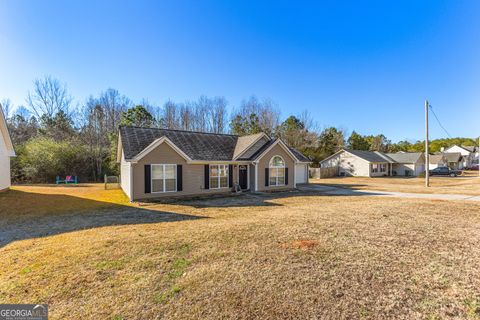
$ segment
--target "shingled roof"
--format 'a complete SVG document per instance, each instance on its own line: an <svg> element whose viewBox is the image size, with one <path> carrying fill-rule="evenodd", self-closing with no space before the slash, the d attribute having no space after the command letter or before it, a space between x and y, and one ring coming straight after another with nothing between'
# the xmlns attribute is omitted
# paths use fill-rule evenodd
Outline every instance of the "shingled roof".
<svg viewBox="0 0 480 320"><path fill-rule="evenodd" d="M265 135L264 133L257 133L259 134L255 134L244 136L238 137L236 145L234 152L234 159L243 153L245 153L258 139L260 143L265 144L264 142L260 141L262 136L266 136Z"/></svg>
<svg viewBox="0 0 480 320"><path fill-rule="evenodd" d="M120 133L125 159L129 160L132 159L152 143L156 140L162 137L166 137L171 141L189 157L193 160L201 160L224 161L232 159L238 137L233 135L206 133L150 128L133 127L121 126Z"/></svg>
<svg viewBox="0 0 480 320"><path fill-rule="evenodd" d="M478 151L478 148L475 146L462 146L460 147L472 153L474 153Z"/></svg>
<svg viewBox="0 0 480 320"><path fill-rule="evenodd" d="M121 126L119 130L124 154L126 160L131 160L156 140L163 137L167 138L173 143L192 160L223 161L232 161L234 157L246 149L259 137L255 135L244 137L240 137L235 135L207 133L178 130ZM251 146L249 150L243 154L239 160L250 161L255 159L275 141L273 138L269 140L264 140ZM293 155L301 162L310 162L310 160L293 148L289 148ZM240 142L240 146L236 145Z"/></svg>
<svg viewBox="0 0 480 320"><path fill-rule="evenodd" d="M395 161L389 158L389 157L382 153L377 151L372 151L354 150L346 149L344 150L352 154L369 162L380 163L386 163L384 162L390 163L394 163Z"/></svg>
<svg viewBox="0 0 480 320"><path fill-rule="evenodd" d="M418 162L419 160L423 155L423 153L412 153L403 152L399 153L387 153L386 155L393 160L398 163L407 164L412 164Z"/></svg>
<svg viewBox="0 0 480 320"><path fill-rule="evenodd" d="M446 158L448 162L457 162L461 161L462 157L461 153L457 152L453 153L442 153L445 158Z"/></svg>
<svg viewBox="0 0 480 320"><path fill-rule="evenodd" d="M429 155L429 163L432 164L438 164L442 163L443 164L446 160L443 154L435 154L433 155Z"/></svg>
<svg viewBox="0 0 480 320"><path fill-rule="evenodd" d="M393 153L384 153L377 151L370 151L347 149L342 149L329 157L328 157L321 161L322 162L327 161L336 155L342 152L347 152L356 156L362 159L372 163L394 163L411 164L415 163L422 157L422 153L409 153L405 152Z"/></svg>
<svg viewBox="0 0 480 320"><path fill-rule="evenodd" d="M289 148L289 149L300 162L310 162L312 161L301 153L301 152L294 148L290 147Z"/></svg>

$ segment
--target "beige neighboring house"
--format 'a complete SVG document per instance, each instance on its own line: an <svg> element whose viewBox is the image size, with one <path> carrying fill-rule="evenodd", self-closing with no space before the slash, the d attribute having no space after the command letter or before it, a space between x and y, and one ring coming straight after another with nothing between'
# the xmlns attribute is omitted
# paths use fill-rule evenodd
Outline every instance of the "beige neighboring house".
<svg viewBox="0 0 480 320"><path fill-rule="evenodd" d="M234 135L194 132L188 131L122 126L119 130L118 152L117 159L121 168L121 187L131 201L167 197L177 197L229 193L233 190L254 191L269 191L294 189L299 184L308 183L308 169L310 160L293 148L289 147L281 139L272 139L263 133L241 137Z"/></svg>
<svg viewBox="0 0 480 320"><path fill-rule="evenodd" d="M437 168L438 167L444 167L448 166L448 162L444 154L435 154L429 156L429 170L432 170Z"/></svg>
<svg viewBox="0 0 480 320"><path fill-rule="evenodd" d="M0 191L8 190L11 185L10 160L10 158L15 156L15 152L13 146L8 130L5 118L2 108L0 104Z"/></svg>
<svg viewBox="0 0 480 320"><path fill-rule="evenodd" d="M321 168L335 168L337 176L379 177L382 176L417 176L425 171L425 159L423 153L408 153L404 152L394 153L384 153L376 151L370 151L343 149L320 162Z"/></svg>

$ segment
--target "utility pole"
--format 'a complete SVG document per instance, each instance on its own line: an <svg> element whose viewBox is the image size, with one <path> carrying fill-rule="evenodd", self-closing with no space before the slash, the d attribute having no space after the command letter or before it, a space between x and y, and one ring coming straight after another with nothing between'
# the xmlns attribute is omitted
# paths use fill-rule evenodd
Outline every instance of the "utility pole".
<svg viewBox="0 0 480 320"><path fill-rule="evenodd" d="M430 186L429 177L429 119L429 109L428 111L429 105L428 100L425 100L425 127L426 131L425 148L425 187L429 187Z"/></svg>

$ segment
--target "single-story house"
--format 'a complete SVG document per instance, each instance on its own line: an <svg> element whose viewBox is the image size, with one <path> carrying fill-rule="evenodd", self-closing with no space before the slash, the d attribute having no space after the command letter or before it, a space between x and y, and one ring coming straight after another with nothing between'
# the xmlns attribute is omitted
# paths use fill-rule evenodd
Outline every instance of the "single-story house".
<svg viewBox="0 0 480 320"><path fill-rule="evenodd" d="M384 153L376 151L368 151L343 149L320 162L321 168L335 168L337 176L356 176L367 177L390 176L416 176L425 171L425 159L423 153L408 153L404 152L394 153Z"/></svg>
<svg viewBox="0 0 480 320"><path fill-rule="evenodd" d="M443 153L460 153L462 157L461 161L458 165L458 169L462 169L468 167L469 167L473 164L478 164L478 156L479 148L475 146L462 146L454 145L444 150Z"/></svg>
<svg viewBox="0 0 480 320"><path fill-rule="evenodd" d="M4 114L0 104L0 191L8 190L11 185L10 160L10 158L15 156L15 152L13 146L8 130Z"/></svg>
<svg viewBox="0 0 480 320"><path fill-rule="evenodd" d="M446 167L448 164L448 162L444 154L435 154L433 155L429 155L429 170L432 170L438 167Z"/></svg>
<svg viewBox="0 0 480 320"><path fill-rule="evenodd" d="M447 166L451 169L457 170L463 168L462 164L463 160L463 158L462 154L458 152L456 152L444 153L446 152L442 153L445 158L447 162Z"/></svg>
<svg viewBox="0 0 480 320"><path fill-rule="evenodd" d="M131 201L152 198L190 196L226 193L236 190L265 191L294 189L297 184L308 183L308 168L311 161L295 149L288 146L280 139L273 139L263 133L241 137L234 135L196 132L175 130L121 126L119 132L117 160L121 168L121 187Z"/></svg>
<svg viewBox="0 0 480 320"><path fill-rule="evenodd" d="M424 153L416 152L414 153L403 152L399 153L385 153L388 157L395 161L392 166L393 176L417 176L425 172L425 157Z"/></svg>

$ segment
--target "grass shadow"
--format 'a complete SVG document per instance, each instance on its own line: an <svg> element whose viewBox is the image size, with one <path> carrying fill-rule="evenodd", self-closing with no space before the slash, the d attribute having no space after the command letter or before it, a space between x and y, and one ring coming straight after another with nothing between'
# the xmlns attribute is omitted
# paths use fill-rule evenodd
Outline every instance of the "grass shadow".
<svg viewBox="0 0 480 320"><path fill-rule="evenodd" d="M200 216L150 209L88 199L62 194L45 194L11 190L5 193L0 194L0 248L14 241L35 238L76 231L107 226L114 226L140 224L148 224L189 220L205 218Z"/></svg>

